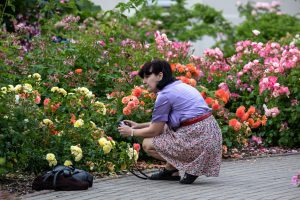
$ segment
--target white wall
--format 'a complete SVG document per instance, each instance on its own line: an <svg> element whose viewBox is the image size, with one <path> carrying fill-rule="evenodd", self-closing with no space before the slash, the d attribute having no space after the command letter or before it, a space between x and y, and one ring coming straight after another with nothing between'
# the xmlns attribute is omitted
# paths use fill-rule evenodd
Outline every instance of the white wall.
<svg viewBox="0 0 300 200"><path fill-rule="evenodd" d="M187 7L191 7L196 3L202 3L210 6L218 10L223 12L223 16L232 23L235 24L241 23L243 20L239 15L238 10L237 12L236 0L187 0L186 3L187 3ZM288 13L294 15L298 13L300 16L300 0L283 0L279 2L281 2L281 6L280 7L283 13ZM204 49L208 48L214 44L214 40L212 38L208 37L203 37L203 39L199 41L195 42L193 42L193 46L195 49L194 55L200 55L203 53ZM120 2L127 2L127 0L92 0L94 3L101 6L103 10L108 10L112 9ZM272 0L252 0L252 1L257 2L272 2ZM245 0L241 0L240 2L244 4L251 1Z"/></svg>

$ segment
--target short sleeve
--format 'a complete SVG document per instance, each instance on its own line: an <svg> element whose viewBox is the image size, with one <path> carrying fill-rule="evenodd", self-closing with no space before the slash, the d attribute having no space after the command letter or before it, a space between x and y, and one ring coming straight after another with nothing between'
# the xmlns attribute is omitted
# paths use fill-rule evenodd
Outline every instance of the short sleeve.
<svg viewBox="0 0 300 200"><path fill-rule="evenodd" d="M167 122L168 120L169 114L171 110L171 105L168 99L165 95L160 95L162 94L158 95L156 100L155 102L154 109L152 115L152 122Z"/></svg>

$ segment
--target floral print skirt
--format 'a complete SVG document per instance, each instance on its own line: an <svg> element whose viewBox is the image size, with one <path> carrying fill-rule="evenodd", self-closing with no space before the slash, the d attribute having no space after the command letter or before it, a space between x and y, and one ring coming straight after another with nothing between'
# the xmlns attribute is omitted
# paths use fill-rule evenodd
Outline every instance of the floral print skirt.
<svg viewBox="0 0 300 200"><path fill-rule="evenodd" d="M178 169L189 174L197 176L205 175L206 176L218 176L219 174L222 157L222 134L217 122L213 116L211 116L203 120L194 124L187 126L183 126L174 131L170 129L166 129L162 134L153 138L153 145L156 151L168 162Z"/></svg>

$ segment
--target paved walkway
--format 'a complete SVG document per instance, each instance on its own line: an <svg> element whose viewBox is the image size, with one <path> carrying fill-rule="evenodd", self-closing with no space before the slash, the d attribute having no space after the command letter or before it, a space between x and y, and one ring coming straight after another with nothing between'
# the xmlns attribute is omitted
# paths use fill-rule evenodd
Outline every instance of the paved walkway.
<svg viewBox="0 0 300 200"><path fill-rule="evenodd" d="M93 187L85 191L58 192L52 191L46 191L36 192L23 197L23 199L40 200L56 199L65 200L85 200L89 199L124 200L131 199L135 200L144 199L158 200L167 199L178 199L182 200L189 199L206 200L210 199L215 200L247 200L300 200L300 188L291 185L291 177L297 173L300 168L300 154L283 156L236 161L227 161L222 163L220 176L216 178L199 177L193 185L182 185L177 182L142 180L133 176L129 176L116 179L100 180L95 180Z"/></svg>

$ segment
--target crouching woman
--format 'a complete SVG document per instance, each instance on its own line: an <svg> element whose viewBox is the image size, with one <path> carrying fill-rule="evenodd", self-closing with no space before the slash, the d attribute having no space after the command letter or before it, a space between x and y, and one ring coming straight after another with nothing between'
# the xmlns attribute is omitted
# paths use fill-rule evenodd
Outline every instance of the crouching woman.
<svg viewBox="0 0 300 200"><path fill-rule="evenodd" d="M176 79L172 75L172 71L169 63L163 60L155 60L150 62L145 63L139 72L139 76L143 79L143 83L147 86L150 91L157 93L157 97L152 114L152 121L147 123L139 123L129 120L124 120L128 125L123 125L118 128L120 134L126 137L131 135L144 138L142 147L148 155L160 160L166 161L166 165L164 169L150 176L150 180L171 180L178 181L183 184L191 184L201 175L218 177L220 169L222 154L222 136L221 131L215 119L211 113L211 110L206 103L198 90ZM185 173L182 179L179 175L179 169Z"/></svg>

